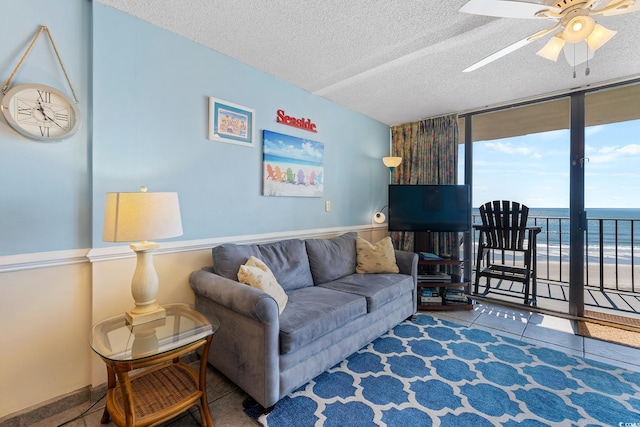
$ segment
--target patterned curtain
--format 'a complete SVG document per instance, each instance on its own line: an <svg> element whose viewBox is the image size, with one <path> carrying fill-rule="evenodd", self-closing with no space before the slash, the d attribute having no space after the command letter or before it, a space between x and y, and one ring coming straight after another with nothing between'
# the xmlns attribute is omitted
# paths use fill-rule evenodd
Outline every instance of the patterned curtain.
<svg viewBox="0 0 640 427"><path fill-rule="evenodd" d="M447 116L398 125L391 128L392 136L392 156L402 156L402 162L395 170L393 176L393 183L417 185L424 184L457 184L458 166L458 130L457 115ZM458 233L431 233L430 240L431 252L438 254L451 254L454 258L459 256L460 245ZM414 251L414 232L392 232L391 236L396 248L409 251Z"/></svg>

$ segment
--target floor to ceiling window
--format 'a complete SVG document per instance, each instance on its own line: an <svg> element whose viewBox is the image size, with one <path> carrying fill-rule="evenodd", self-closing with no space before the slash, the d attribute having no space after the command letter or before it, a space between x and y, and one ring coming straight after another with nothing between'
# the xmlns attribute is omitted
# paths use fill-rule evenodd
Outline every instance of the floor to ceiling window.
<svg viewBox="0 0 640 427"><path fill-rule="evenodd" d="M540 224L544 230L538 237L538 277L558 281L569 278L569 205L570 105L567 97L546 102L526 105L474 115L472 119L473 151L472 158L473 212L477 215L477 208L484 203L496 200L516 201L529 207L530 224ZM538 307L563 312L568 312L568 298L539 298ZM499 298L518 303L523 300L517 291L509 292L511 287L507 286L506 292L496 292ZM540 285L539 293L549 297L561 288L545 289ZM466 182L462 174L459 182Z"/></svg>
<svg viewBox="0 0 640 427"><path fill-rule="evenodd" d="M611 304L611 296L601 292L601 287L627 291L635 297L640 293L640 188L636 183L640 174L640 141L635 140L640 133L640 84L635 82L627 86L588 90L536 103L526 103L462 116L460 121L461 137L460 157L461 162L459 181L472 185L474 208L490 200L514 200L528 205L537 224L543 227L538 243L538 277L544 279L538 294L547 294L548 299L538 299L538 307L582 316L586 305L588 310L602 308L607 298L612 309L621 310L626 305L627 313L640 312L640 307L632 308L620 297ZM603 211L614 207L616 211Z"/></svg>
<svg viewBox="0 0 640 427"><path fill-rule="evenodd" d="M630 85L585 94L585 202L588 226L586 236L585 279L585 306L586 311L607 312L613 310L628 316L640 318L640 305L638 301L640 293L640 185L640 140L640 85Z"/></svg>

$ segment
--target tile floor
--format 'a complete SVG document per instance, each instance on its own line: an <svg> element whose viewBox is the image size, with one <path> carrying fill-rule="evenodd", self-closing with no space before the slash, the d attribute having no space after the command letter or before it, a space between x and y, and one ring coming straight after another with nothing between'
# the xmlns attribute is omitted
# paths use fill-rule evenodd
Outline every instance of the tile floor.
<svg viewBox="0 0 640 427"><path fill-rule="evenodd" d="M475 305L474 310L466 311L433 312L428 313L457 323L472 326L502 335L556 349L569 354L609 363L619 367L623 367L640 372L640 350L575 335L572 321L562 318L531 312L526 309L515 309L483 302ZM258 425L243 413L242 403L246 395L213 368L209 367L207 386L211 412L215 427L235 426L233 427L253 426ZM83 416L65 425L72 427L99 427L104 406L103 399ZM38 427L58 426L67 421L76 417L88 408L90 404L84 404L32 425ZM199 413L193 409L187 413L163 425L166 426L199 426Z"/></svg>

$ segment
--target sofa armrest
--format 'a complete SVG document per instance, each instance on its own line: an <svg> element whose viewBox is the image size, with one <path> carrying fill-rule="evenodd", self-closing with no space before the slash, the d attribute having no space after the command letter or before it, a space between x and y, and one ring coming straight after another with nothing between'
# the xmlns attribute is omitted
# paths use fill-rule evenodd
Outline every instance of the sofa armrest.
<svg viewBox="0 0 640 427"><path fill-rule="evenodd" d="M204 269L191 273L189 281L196 297L196 309L208 317L216 316L221 325L214 335L208 359L209 363L235 383L262 405L268 408L280 399L279 344L279 311L277 302L265 292L215 274Z"/></svg>
<svg viewBox="0 0 640 427"><path fill-rule="evenodd" d="M192 272L189 282L191 287L196 294L207 298L237 313L247 317L253 318L262 322L278 325L278 306L274 299L265 292L247 285L223 277L205 270L201 270Z"/></svg>
<svg viewBox="0 0 640 427"><path fill-rule="evenodd" d="M411 275L413 279L414 288L413 295L413 305L416 310L417 308L417 286L418 266L418 262L419 258L417 254L413 252L403 251L399 250L395 250L396 262L399 268L400 273L404 274Z"/></svg>
<svg viewBox="0 0 640 427"><path fill-rule="evenodd" d="M395 253L396 258L396 262L399 268L400 273L410 275L414 277L417 282L418 260L418 255L413 252L404 251L400 250L396 250Z"/></svg>

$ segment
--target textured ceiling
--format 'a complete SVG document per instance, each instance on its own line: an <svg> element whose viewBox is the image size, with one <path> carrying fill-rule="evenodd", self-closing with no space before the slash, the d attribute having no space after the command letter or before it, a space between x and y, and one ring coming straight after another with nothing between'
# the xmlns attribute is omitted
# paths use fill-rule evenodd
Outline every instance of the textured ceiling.
<svg viewBox="0 0 640 427"><path fill-rule="evenodd" d="M576 78L562 54L556 63L535 54L549 40L547 36L473 72L463 73L463 69L506 46L552 25L551 21L484 17L457 12L468 0L232 0L97 0L102 3L185 37L311 92L390 125L456 112L465 112L588 86L639 77L640 66L640 12L616 16L596 16L598 23L619 33L589 60L590 74L585 77L585 63L576 67Z"/></svg>

